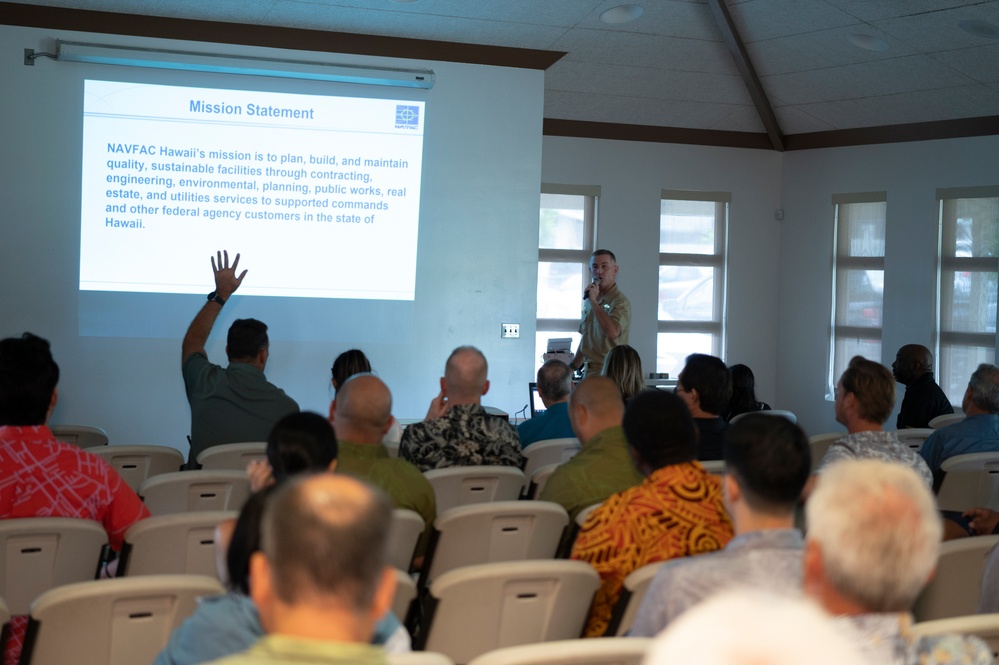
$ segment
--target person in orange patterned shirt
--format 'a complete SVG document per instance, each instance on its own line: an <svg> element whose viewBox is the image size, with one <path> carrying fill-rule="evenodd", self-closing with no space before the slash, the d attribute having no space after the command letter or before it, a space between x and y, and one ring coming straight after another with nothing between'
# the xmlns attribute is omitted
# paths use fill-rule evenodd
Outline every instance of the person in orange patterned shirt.
<svg viewBox="0 0 999 665"><path fill-rule="evenodd" d="M601 585L595 596L585 630L585 637L604 636L626 576L646 564L719 550L733 537L733 526L725 510L720 480L706 471L697 460L697 431L689 410L679 397L662 391L647 391L635 397L626 409L623 425L633 460L645 479L643 483L612 496L589 516L576 539L570 558L591 563L601 576Z"/></svg>

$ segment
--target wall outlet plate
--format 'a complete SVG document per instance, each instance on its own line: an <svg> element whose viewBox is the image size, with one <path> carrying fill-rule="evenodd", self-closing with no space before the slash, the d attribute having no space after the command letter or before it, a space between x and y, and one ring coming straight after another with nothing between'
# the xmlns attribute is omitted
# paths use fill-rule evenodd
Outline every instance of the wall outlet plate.
<svg viewBox="0 0 999 665"><path fill-rule="evenodd" d="M503 323L501 326L501 338L520 338L520 323Z"/></svg>

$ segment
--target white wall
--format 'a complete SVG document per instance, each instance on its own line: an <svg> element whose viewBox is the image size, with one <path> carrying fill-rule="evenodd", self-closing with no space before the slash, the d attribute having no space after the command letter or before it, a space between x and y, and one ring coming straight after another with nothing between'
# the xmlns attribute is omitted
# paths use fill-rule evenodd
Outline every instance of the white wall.
<svg viewBox="0 0 999 665"><path fill-rule="evenodd" d="M354 306L348 301L326 301L343 322L322 339L298 339L302 313L290 307L284 315L267 319L273 337L267 375L306 408L326 412L329 402L329 369L336 354L353 346L363 348L394 392L397 417L423 417L448 354L457 344L477 344L491 361L492 390L486 402L512 412L521 407L532 367L534 336L526 333L518 340L500 340L500 323L534 321L543 92L542 71L445 63L312 54L313 58L386 66L432 68L437 74L437 86L426 94L427 132L415 303L398 321L370 303ZM261 86L270 90L326 94L335 89L352 95L358 89L328 84L165 72L118 67L53 62L42 57L31 67L22 65L23 49L52 50L54 39L298 59L310 58L307 53L0 26L0 79L5 83L0 102L0 201L0 337L32 331L49 339L61 368L60 401L52 422L97 424L106 428L115 443L165 443L185 450L190 419L180 375L180 339L205 297L187 297L173 324L153 338L83 337L78 334L82 82L85 77L186 85ZM258 315L269 299L237 297L224 310L207 348L211 359L224 362L224 332L234 318ZM213 288L207 254L202 275L205 293ZM330 270L336 270L336 253L350 248L330 248ZM241 267L253 268L253 256L243 256ZM137 313L121 310L124 319Z"/></svg>
<svg viewBox="0 0 999 665"><path fill-rule="evenodd" d="M811 434L843 429L835 423L832 403L823 399L828 360L833 224L832 194L886 190L887 198L883 332L881 362L890 366L899 347L910 342L932 346L938 217L936 188L996 185L999 180L999 136L986 137L793 152L784 155L782 186L785 216L781 226L778 381L777 400L780 405L795 412Z"/></svg>
<svg viewBox="0 0 999 665"><path fill-rule="evenodd" d="M774 403L776 391L778 261L780 241L780 225L773 216L780 205L781 154L772 151L616 141L544 137L542 180L548 183L601 186L597 245L615 251L620 268L618 282L632 304L632 323L629 343L639 351L645 371L654 371L657 352L659 214L662 189L730 192L728 326L727 363L745 363L754 370L759 398Z"/></svg>

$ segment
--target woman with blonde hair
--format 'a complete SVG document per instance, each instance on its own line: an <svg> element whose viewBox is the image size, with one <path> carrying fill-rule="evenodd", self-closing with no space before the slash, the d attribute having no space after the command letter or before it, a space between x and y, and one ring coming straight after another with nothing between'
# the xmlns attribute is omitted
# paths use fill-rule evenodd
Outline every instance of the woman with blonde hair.
<svg viewBox="0 0 999 665"><path fill-rule="evenodd" d="M613 380L618 386L621 391L623 400L626 404L636 395L645 390L646 386L643 377L640 357L636 350L628 345L621 345L612 348L605 358L601 374Z"/></svg>

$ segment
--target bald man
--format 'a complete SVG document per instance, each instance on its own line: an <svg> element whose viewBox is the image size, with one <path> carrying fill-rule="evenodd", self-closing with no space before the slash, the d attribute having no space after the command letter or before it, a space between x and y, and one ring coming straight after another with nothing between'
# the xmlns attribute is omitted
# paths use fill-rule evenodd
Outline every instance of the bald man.
<svg viewBox="0 0 999 665"><path fill-rule="evenodd" d="M422 471L459 466L494 465L522 467L524 463L517 430L505 420L489 415L481 405L481 397L489 391L488 364L480 349L470 346L462 346L453 351L446 363L444 376L440 380L440 392L432 401L425 420L411 425L404 431L400 445L400 457L414 464Z"/></svg>
<svg viewBox="0 0 999 665"><path fill-rule="evenodd" d="M395 507L413 510L422 516L429 532L436 515L435 495L432 487L419 469L405 460L390 457L381 440L393 423L391 394L385 383L372 374L355 374L341 385L330 407L330 420L335 431L339 447L337 472L357 477L379 488L389 496Z"/></svg>
<svg viewBox="0 0 999 665"><path fill-rule="evenodd" d="M582 509L605 501L609 496L641 483L644 479L635 467L627 449L627 443L622 426L624 407L619 389L608 377L596 376L587 378L578 385L570 398L569 415L573 430L582 444L581 450L570 460L559 466L551 476L540 496L541 500L556 502L563 506L573 520Z"/></svg>
<svg viewBox="0 0 999 665"><path fill-rule="evenodd" d="M897 429L912 428L928 428L930 420L940 415L953 413L953 407L942 390L934 380L933 371L933 355L927 347L915 344L909 344L900 348L892 365L892 372L895 379L906 387L905 393L897 419Z"/></svg>

